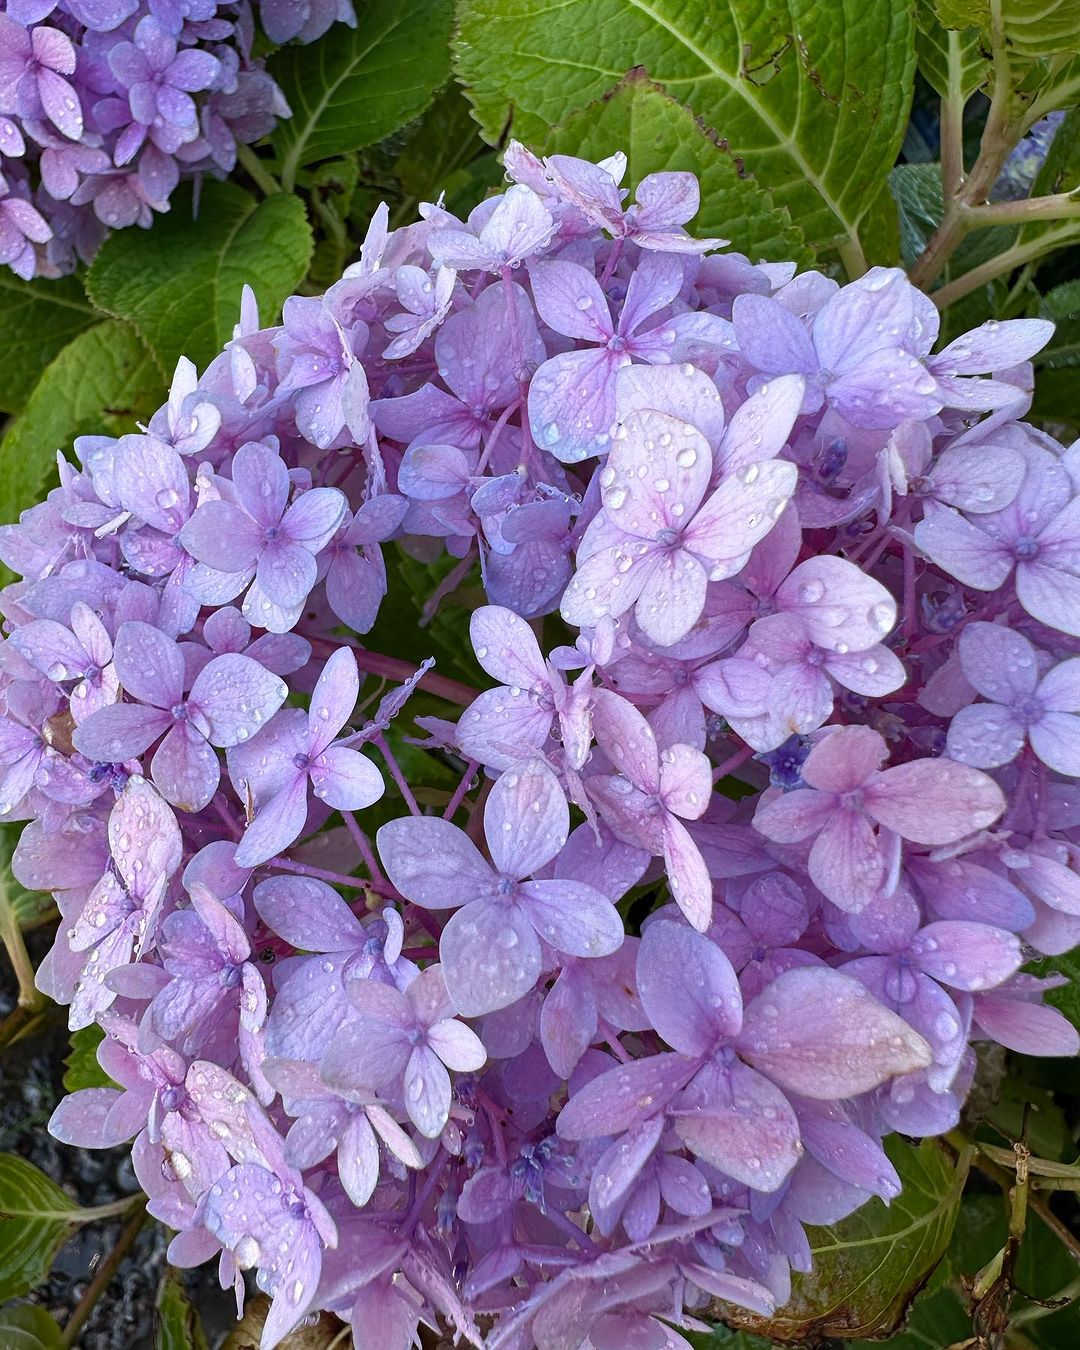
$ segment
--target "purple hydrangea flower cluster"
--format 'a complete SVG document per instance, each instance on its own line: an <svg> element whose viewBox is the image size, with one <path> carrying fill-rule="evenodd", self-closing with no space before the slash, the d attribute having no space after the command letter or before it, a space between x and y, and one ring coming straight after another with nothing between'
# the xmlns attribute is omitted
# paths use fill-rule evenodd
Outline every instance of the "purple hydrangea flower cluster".
<svg viewBox="0 0 1080 1350"><path fill-rule="evenodd" d="M936 351L937 312L898 270L876 268L850 284L725 252L686 233L699 191L687 173L646 177L628 205L622 161L538 160L517 144L506 155L513 185L460 221L436 204L393 233L378 212L357 261L323 297L288 300L280 326L261 328L248 295L233 340L202 374L181 360L166 407L130 436L80 438L47 499L0 533L0 558L22 576L0 594L0 809L25 825L13 864L23 885L54 892L62 923L38 981L80 1027L101 1026L100 1062L116 1085L72 1094L50 1122L59 1139L97 1148L129 1140L151 1212L177 1231L169 1255L180 1266L214 1259L242 1303L246 1270L272 1298L264 1350L319 1308L351 1321L359 1344L406 1350L421 1322L499 1350L683 1346L718 1298L768 1315L812 1261L804 1225L831 1223L901 1185L882 1143L891 1132L934 1136L955 1126L984 1041L1036 1056L1076 1054L1079 1038L1023 964L1080 943L1080 459L1025 420L1043 321L990 322ZM477 689L364 644L388 590L384 544L445 562L427 606L470 604ZM417 686L459 708L455 718L405 716Z"/></svg>
<svg viewBox="0 0 1080 1350"><path fill-rule="evenodd" d="M207 173L224 176L235 166L238 143L253 143L291 113L281 91L252 52L255 13L247 0L219 4L214 0L7 0L0 8L0 260L23 278L63 275L91 257L108 231L136 224L149 227L154 212L164 212L180 179ZM273 42L313 41L338 20L356 25L351 0L264 0L258 7L261 25Z"/></svg>

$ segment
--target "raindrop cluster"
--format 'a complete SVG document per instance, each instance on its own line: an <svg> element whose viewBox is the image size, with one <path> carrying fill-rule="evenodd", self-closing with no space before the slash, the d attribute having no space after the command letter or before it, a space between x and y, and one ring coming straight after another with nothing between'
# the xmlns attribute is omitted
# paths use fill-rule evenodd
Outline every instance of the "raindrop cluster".
<svg viewBox="0 0 1080 1350"><path fill-rule="evenodd" d="M434 203L394 232L377 211L357 260L324 296L290 298L279 326L262 328L248 292L233 339L204 372L181 360L165 407L129 436L83 436L59 462L59 486L0 535L0 558L21 578L0 591L0 814L25 825L13 864L22 885L53 892L62 920L37 980L79 1030L97 1023L108 1086L73 1093L50 1121L57 1138L91 1148L131 1141L135 1168L180 1267L213 1260L242 1305L247 1275L273 1298L263 1350L319 1309L351 1321L358 1344L407 1350L420 1323L498 1350L619 1350L628 1345L686 1346L720 1299L769 1316L812 1263L805 1229L899 1194L888 1135L933 1136L955 1127L985 1043L1036 1056L1076 1054L1078 1033L1042 996L1063 979L1025 969L1080 942L1080 454L1028 423L1033 357L1051 331L1037 319L989 323L941 347L935 307L896 270L876 268L852 283L736 255L685 231L699 204L692 175L657 173L626 194L622 160L540 159L512 144L508 188L459 220Z"/></svg>

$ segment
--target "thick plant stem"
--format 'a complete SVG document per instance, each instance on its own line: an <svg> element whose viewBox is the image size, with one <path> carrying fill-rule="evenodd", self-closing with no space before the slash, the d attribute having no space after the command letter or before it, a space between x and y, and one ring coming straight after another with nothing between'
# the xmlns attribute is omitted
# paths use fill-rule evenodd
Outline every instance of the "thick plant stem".
<svg viewBox="0 0 1080 1350"><path fill-rule="evenodd" d="M265 196L277 195L283 191L282 186L251 147L240 142L237 146L237 161Z"/></svg>
<svg viewBox="0 0 1080 1350"><path fill-rule="evenodd" d="M938 308L942 309L1000 276L1036 260L1077 235L1075 227L1065 225L1058 229L1044 234L1024 245L1015 245L1001 254L932 292L930 297Z"/></svg>
<svg viewBox="0 0 1080 1350"><path fill-rule="evenodd" d="M1011 90L1008 59L1002 24L1000 0L990 0L994 75L994 85L989 113L980 144L980 152L971 173L951 195L947 194L943 219L920 257L910 271L910 280L925 291L936 281L971 226L970 208L984 205L1006 159L1023 133L1023 120L1010 116ZM956 167L952 162L949 172L955 175Z"/></svg>
<svg viewBox="0 0 1080 1350"><path fill-rule="evenodd" d="M948 92L940 101L940 128L943 192L946 202L958 194L963 181L964 173L963 148L963 113L966 102L960 83L960 33L953 31L948 31L949 53L949 83Z"/></svg>

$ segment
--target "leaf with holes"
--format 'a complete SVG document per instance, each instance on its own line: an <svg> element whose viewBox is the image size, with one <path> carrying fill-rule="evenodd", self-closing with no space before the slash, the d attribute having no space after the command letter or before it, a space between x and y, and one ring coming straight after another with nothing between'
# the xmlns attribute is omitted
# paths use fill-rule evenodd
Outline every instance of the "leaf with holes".
<svg viewBox="0 0 1080 1350"><path fill-rule="evenodd" d="M966 1158L959 1166L949 1152L930 1139L914 1147L893 1135L885 1146L903 1182L903 1191L888 1207L876 1198L845 1220L829 1228L809 1228L807 1233L813 1257L813 1272L793 1278L791 1299L768 1320L724 1308L724 1319L785 1344L831 1337L884 1338L898 1328L913 1297L922 1288L946 1252L957 1220L968 1167Z"/></svg>
<svg viewBox="0 0 1080 1350"><path fill-rule="evenodd" d="M300 199L283 193L258 201L234 184L206 181L201 188L197 218L193 223L190 188L179 191L169 214L156 219L152 229L115 231L101 248L87 276L87 291L94 303L105 312L130 321L144 338L168 373L183 354L200 366L207 364L231 336L239 314L243 284L253 286L264 325L274 322L285 298L293 292L306 272L312 250L312 234Z"/></svg>
<svg viewBox="0 0 1080 1350"><path fill-rule="evenodd" d="M348 154L378 142L423 113L450 74L448 52L453 10L451 0L371 0L357 6L357 27L350 31L337 26L311 46L290 45L277 52L267 64L292 109L292 116L279 122L273 137L284 185L291 190L299 168L323 159Z"/></svg>
<svg viewBox="0 0 1080 1350"><path fill-rule="evenodd" d="M543 141L550 126L594 102L637 65L724 137L730 150L801 227L811 247L836 245L856 267L860 249L888 254L896 227L885 183L902 140L914 79L914 25L910 6L890 0L789 0L785 5L762 5L754 0L469 0L461 0L455 47L456 65L488 140L497 141L507 128L526 144Z"/></svg>
<svg viewBox="0 0 1080 1350"><path fill-rule="evenodd" d="M99 317L87 300L81 282L72 277L50 280L25 281L4 267L0 272L0 327L4 334L4 359L0 367L0 412L18 413L24 408L32 390L46 368L70 341L97 322Z"/></svg>
<svg viewBox="0 0 1080 1350"><path fill-rule="evenodd" d="M616 147L628 155L628 184L632 189L649 173L681 169L695 173L701 184L701 208L690 230L697 235L730 238L733 247L754 259L794 260L807 267L813 261L800 229L733 156L722 139L659 87L635 70L600 100L556 126L540 144L546 153L572 154L591 159L602 159Z"/></svg>

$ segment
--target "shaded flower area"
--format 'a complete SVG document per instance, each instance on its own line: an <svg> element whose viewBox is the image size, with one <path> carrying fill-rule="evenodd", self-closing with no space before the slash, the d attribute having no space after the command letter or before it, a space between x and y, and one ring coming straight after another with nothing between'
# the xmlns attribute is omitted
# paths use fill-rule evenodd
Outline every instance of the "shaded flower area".
<svg viewBox="0 0 1080 1350"><path fill-rule="evenodd" d="M350 1322L358 1344L405 1350L423 1326L499 1350L687 1347L717 1299L769 1316L812 1262L806 1230L900 1193L885 1137L940 1135L957 1125L982 1041L1032 1055L1075 1055L1078 1033L1042 996L1063 980L1021 969L1080 943L1080 459L1025 419L1046 321L989 322L940 348L937 310L897 269L874 268L852 283L746 258L686 232L699 201L692 175L659 172L626 193L622 160L539 159L515 143L505 157L512 184L461 220L436 203L393 232L379 209L357 262L322 296L288 300L280 326L261 327L249 292L233 339L201 374L182 359L168 405L131 435L79 438L49 498L0 531L0 559L21 577L0 592L0 813L25 825L13 864L21 884L54 893L63 921L37 981L79 1028L98 1023L107 1086L73 1092L50 1119L56 1138L91 1149L130 1143L135 1170L181 1268L212 1261L242 1307L249 1276L271 1299L263 1350L321 1309ZM160 4L149 19L120 15L100 41L133 95L125 125L178 126L211 67L179 56ZM68 138L69 39L36 37L52 6L4 26L11 111ZM434 562L424 619L469 609L447 663L446 628L405 632L394 576Z"/></svg>
<svg viewBox="0 0 1080 1350"><path fill-rule="evenodd" d="M90 260L108 231L137 224L148 228L155 213L165 212L180 179L230 173L236 165L238 146L264 138L291 109L254 50L256 13L270 42L313 41L339 20L356 25L350 0L266 0L256 7L246 2L218 4L215 0L10 0L0 13L0 260L23 278L61 275Z"/></svg>

